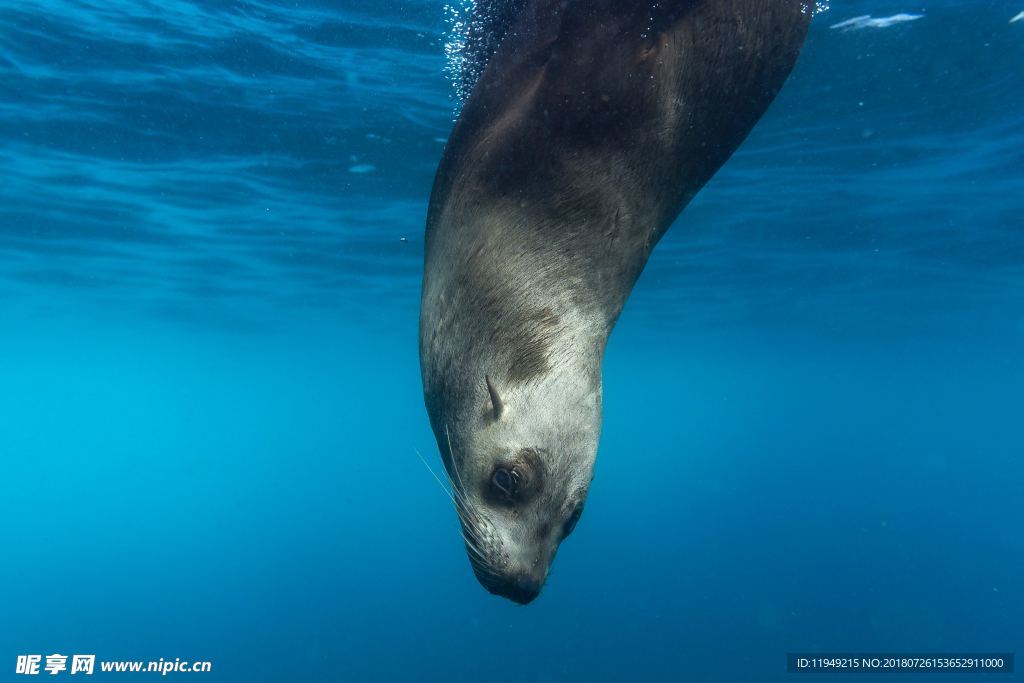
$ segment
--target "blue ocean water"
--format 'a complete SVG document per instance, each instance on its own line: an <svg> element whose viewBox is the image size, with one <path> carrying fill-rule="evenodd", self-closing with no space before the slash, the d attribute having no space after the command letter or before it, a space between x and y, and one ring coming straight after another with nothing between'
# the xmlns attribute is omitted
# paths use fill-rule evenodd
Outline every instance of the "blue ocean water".
<svg viewBox="0 0 1024 683"><path fill-rule="evenodd" d="M105 660L210 660L214 671L170 677L231 681L783 681L789 651L1024 651L1024 23L1019 0L837 0L817 18L795 74L762 122L660 243L610 342L605 362L605 427L587 514L560 552L545 593L526 608L489 596L475 581L461 545L453 509L414 452L439 467L421 396L416 337L423 225L430 182L456 110L444 47L452 38L443 1L5 0L0 8L0 670L13 679L18 654L93 653Z"/></svg>

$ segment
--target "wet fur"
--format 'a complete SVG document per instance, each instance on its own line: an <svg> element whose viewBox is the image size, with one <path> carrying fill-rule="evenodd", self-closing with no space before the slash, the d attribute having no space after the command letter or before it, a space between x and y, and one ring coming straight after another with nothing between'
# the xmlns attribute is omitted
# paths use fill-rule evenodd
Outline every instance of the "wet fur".
<svg viewBox="0 0 1024 683"><path fill-rule="evenodd" d="M778 92L797 59L810 18L798 0L523 0L497 33L504 36L473 89L446 148L433 188L427 223L420 343L425 400L446 467L466 479L463 508L471 509L471 531L498 574L526 561L549 564L561 539L537 541L527 537L564 521L566 510L586 496L600 432L601 363L607 338L652 250L677 215L741 143ZM537 448L549 459L545 490L537 500L513 513L489 508L485 496L490 469L519 448ZM491 377L509 410L500 420L493 419L485 377Z"/></svg>

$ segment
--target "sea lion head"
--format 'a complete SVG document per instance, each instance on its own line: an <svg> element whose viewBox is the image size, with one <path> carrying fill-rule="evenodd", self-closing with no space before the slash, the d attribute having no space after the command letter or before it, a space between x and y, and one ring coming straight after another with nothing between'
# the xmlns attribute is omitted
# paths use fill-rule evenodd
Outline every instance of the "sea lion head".
<svg viewBox="0 0 1024 683"><path fill-rule="evenodd" d="M590 382L568 381L557 373L551 375L528 383L500 385L500 380L486 375L470 393L471 399L439 429L439 442L448 472L469 558L477 579L488 591L526 605L540 594L560 544L572 533L581 516L592 477L600 426L599 387Z"/></svg>

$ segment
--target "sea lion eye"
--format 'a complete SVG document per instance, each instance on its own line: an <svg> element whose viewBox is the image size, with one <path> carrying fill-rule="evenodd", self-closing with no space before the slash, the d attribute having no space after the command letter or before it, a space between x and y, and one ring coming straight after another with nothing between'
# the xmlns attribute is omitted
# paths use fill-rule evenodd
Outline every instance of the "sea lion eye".
<svg viewBox="0 0 1024 683"><path fill-rule="evenodd" d="M518 490L521 477L519 473L514 469L509 469L500 467L495 470L491 481L494 488L502 495L507 498L513 498L516 494Z"/></svg>
<svg viewBox="0 0 1024 683"><path fill-rule="evenodd" d="M581 516L583 509L583 505L578 505L563 525L562 535L563 539L569 536L575 528Z"/></svg>

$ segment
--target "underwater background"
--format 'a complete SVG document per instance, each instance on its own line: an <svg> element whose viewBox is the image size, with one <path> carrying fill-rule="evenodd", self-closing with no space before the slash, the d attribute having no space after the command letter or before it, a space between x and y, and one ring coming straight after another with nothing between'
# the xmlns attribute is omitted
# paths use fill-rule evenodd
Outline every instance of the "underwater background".
<svg viewBox="0 0 1024 683"><path fill-rule="evenodd" d="M657 249L609 343L605 364L604 434L586 512L538 601L524 608L487 594L472 577L451 504L415 454L440 467L422 401L416 336L425 210L432 177L457 110L450 74L461 10L436 1L2 0L0 21L0 679L13 679L17 654L90 653L107 660L209 659L213 671L170 677L231 681L784 681L807 676L786 673L787 651L1024 651L1024 21L1019 0L837 0L818 16L792 79L745 144L688 208ZM925 675L918 680L974 680L962 675Z"/></svg>

